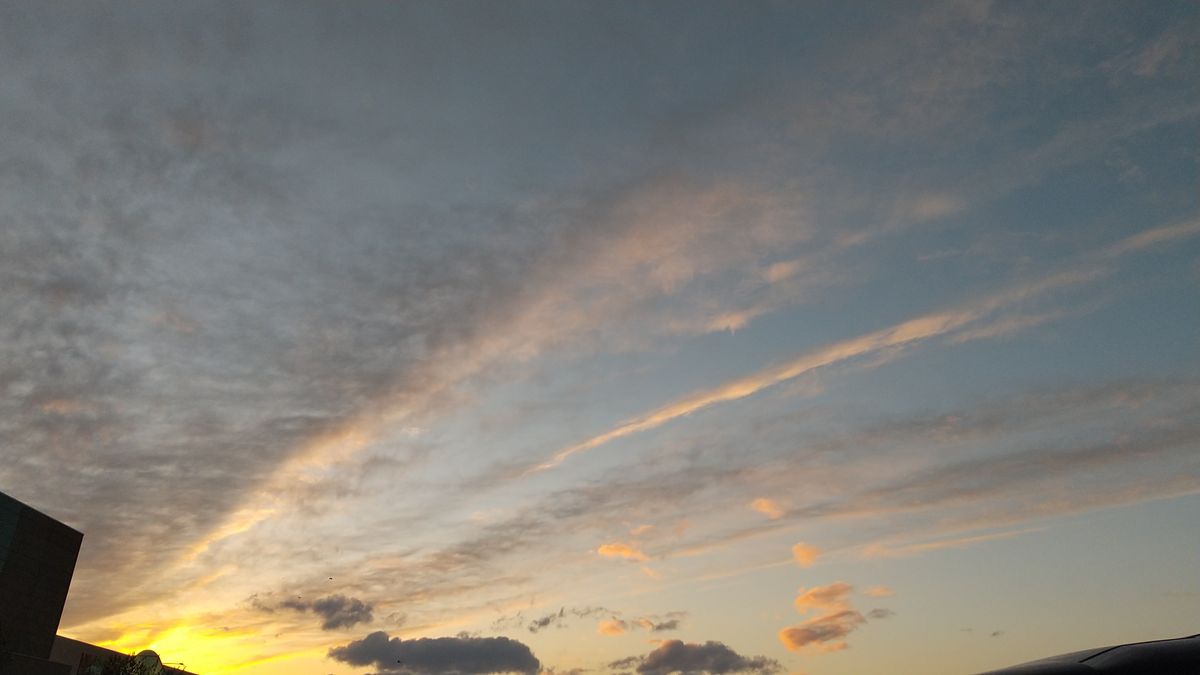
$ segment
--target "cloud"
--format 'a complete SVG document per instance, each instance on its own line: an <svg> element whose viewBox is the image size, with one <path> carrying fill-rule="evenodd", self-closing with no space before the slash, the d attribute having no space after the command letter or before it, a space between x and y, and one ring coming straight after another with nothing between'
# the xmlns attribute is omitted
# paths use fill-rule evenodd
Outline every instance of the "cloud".
<svg viewBox="0 0 1200 675"><path fill-rule="evenodd" d="M650 618L640 618L635 621L636 625L645 630L651 632L664 632L676 630L680 627L681 619L677 618L673 618L660 621Z"/></svg>
<svg viewBox="0 0 1200 675"><path fill-rule="evenodd" d="M313 612L323 617L322 630L328 630L351 627L356 624L370 622L372 618L372 606L358 599L339 595L334 595L312 601L310 607Z"/></svg>
<svg viewBox="0 0 1200 675"><path fill-rule="evenodd" d="M838 651L849 647L843 640L867 620L857 611L847 609L810 619L797 626L786 628L780 631L779 638L786 648L792 651L797 651L812 645L822 651Z"/></svg>
<svg viewBox="0 0 1200 675"><path fill-rule="evenodd" d="M634 545L617 542L614 543L604 544L597 548L597 553L605 557L612 557L638 561L647 561L649 558Z"/></svg>
<svg viewBox="0 0 1200 675"><path fill-rule="evenodd" d="M896 594L889 586L876 586L863 590L862 594L868 597L879 598L888 597L892 597Z"/></svg>
<svg viewBox="0 0 1200 675"><path fill-rule="evenodd" d="M528 623L527 628L531 633L536 633L550 626L562 627L565 616L565 608L561 608L558 612L548 614L539 618L532 620Z"/></svg>
<svg viewBox="0 0 1200 675"><path fill-rule="evenodd" d="M766 516L771 519L777 519L784 515L785 511L775 501L765 498L757 498L751 502L750 507L754 510Z"/></svg>
<svg viewBox="0 0 1200 675"><path fill-rule="evenodd" d="M794 561L801 567L809 567L814 564L821 553L820 549L804 542L799 542L792 547L792 553Z"/></svg>
<svg viewBox="0 0 1200 675"><path fill-rule="evenodd" d="M931 541L893 545L880 542L871 543L864 547L863 555L867 557L882 558L893 558L906 557L937 550L962 548L989 541L1012 538L1026 534L1041 531L1045 528L1027 528L1022 529L962 537L947 538Z"/></svg>
<svg viewBox="0 0 1200 675"><path fill-rule="evenodd" d="M399 434L471 399L495 367L536 370L535 356L554 350L632 349L648 337L737 328L833 279L826 240L846 222L944 216L981 193L959 182L992 182L945 162L943 172L910 164L899 187L839 161L842 136L882 149L939 151L1006 146L1008 137L975 133L973 113L990 120L987 91L1010 92L1029 64L1038 64L1039 88L1054 91L1056 62L1041 45L1064 45L1046 15L993 7L988 30L962 33L980 21L959 8L914 13L894 26L850 41L857 58L830 63L836 76L805 79L783 59L737 64L766 84L751 96L721 97L708 86L681 90L682 101L719 101L707 111L661 95L642 57L618 71L650 119L671 133L623 125L612 108L592 111L609 123L596 134L578 134L588 115L551 115L521 107L547 90L583 101L595 82L572 76L518 84L524 56L496 58L487 28L440 14L433 22L477 45L418 74L407 55L362 35L388 34L421 54L439 54L438 35L404 27L428 25L350 11L331 21L303 9L152 12L124 15L40 6L8 16L2 34L5 143L14 158L0 173L5 200L0 250L0 364L0 483L88 534L63 625L98 620L150 598L161 598L165 617L183 606L184 590L228 560L244 566L221 584L277 571L276 560L357 570L376 587L398 588L425 613L447 612L440 599L518 592L480 579L533 585L571 555L550 544L641 504L676 511L704 489L702 470L674 476L661 464L652 480L615 479L617 496L546 497L560 526L525 511L494 529L442 531L431 545L419 507L403 502L385 510L412 533L381 550L377 535L336 530L334 510L383 521L366 494L422 494L404 467L459 451ZM1037 474L1004 466L995 482L948 476L905 492L873 493L871 481L852 482L844 504L814 496L801 517L919 508L922 489L940 501L1000 498ZM1138 104L1085 134L1067 133L1048 148L1108 152L1114 139L1150 129L1128 113L1161 108L1160 120L1178 116L1187 87L1159 87L1175 94L1106 97ZM1188 31L1175 30L1148 44L1116 39L1138 74L1165 78L1192 43ZM591 163L588 171L623 178L594 188L567 185L578 158L598 158L615 146L653 160ZM512 87L483 88L491 105L475 105L435 82L461 82L459 67ZM785 145L780 155L812 157L821 171L778 163L743 128ZM365 477L349 467L380 445L398 462ZM738 173L747 151L765 173L795 177L780 183ZM377 69L412 80L403 91L377 87ZM758 490L746 489L709 508L739 510ZM1124 248L1180 240L1181 231L1148 235ZM347 552L334 560L315 550L334 538ZM520 556L532 543L549 552L534 563ZM707 40L692 24L677 32L685 40ZM122 543L153 540L155 557ZM697 536L720 538L697 513ZM640 151L632 138L672 137ZM732 470L706 474L744 483L746 476ZM576 21L546 15L547 26L567 28ZM844 276L869 279L873 262ZM570 148L561 157L522 148ZM580 36L571 30L550 30L570 44ZM514 174L537 190L511 190ZM1026 170L1027 147L1011 165ZM533 39L529 62L545 56ZM652 39L625 54L658 47Z"/></svg>
<svg viewBox="0 0 1200 675"><path fill-rule="evenodd" d="M597 626L597 632L602 635L609 636L616 636L621 635L627 632L628 625L625 621L614 618L609 620L601 621Z"/></svg>
<svg viewBox="0 0 1200 675"><path fill-rule="evenodd" d="M669 612L665 618L657 616L645 616L629 620L625 620L615 616L598 624L597 631L600 635L613 636L621 635L633 630L641 630L649 632L666 632L678 630L686 613L682 612Z"/></svg>
<svg viewBox="0 0 1200 675"><path fill-rule="evenodd" d="M609 669L627 668L637 664L636 671L643 675L668 675L672 673L709 673L713 675L748 672L765 675L780 672L783 667L776 661L763 656L747 657L738 654L721 642L711 641L704 643L687 643L677 640L666 640L650 653L641 657L634 656L609 663Z"/></svg>
<svg viewBox="0 0 1200 675"><path fill-rule="evenodd" d="M789 650L797 651L810 646L823 652L838 651L848 648L845 638L869 619L875 620L889 618L895 614L892 610L885 608L873 609L864 615L853 608L850 599L854 587L844 582L837 582L807 589L801 588L794 602L797 611L804 615L817 609L826 611L808 619L799 625L782 629L779 633L779 639ZM863 593L869 595L878 595L880 586Z"/></svg>
<svg viewBox="0 0 1200 675"><path fill-rule="evenodd" d="M331 649L328 655L332 659L355 666L372 666L385 673L411 673L415 675L442 675L448 673L467 675L495 673L522 673L533 675L540 670L541 664L525 644L505 637L449 637L412 639L390 638L385 631L370 633L365 638Z"/></svg>
<svg viewBox="0 0 1200 675"><path fill-rule="evenodd" d="M531 470L540 471L554 468L573 455L599 447L621 438L644 432L718 404L744 399L764 390L792 380L815 370L861 357L887 355L934 338L959 334L984 320L1055 291L1092 282L1106 275L1111 270L1101 264L1154 245L1200 235L1200 221L1151 229L1130 236L1090 256L1083 256L1080 262L1036 279L1015 284L954 307L932 312L880 329L803 353L787 361L726 382L713 388L696 391L665 405L627 419L605 432L561 449ZM1021 319L1009 316L974 335L976 339L1010 332L1022 323ZM1051 317L1045 316L1025 323L1040 324Z"/></svg>
<svg viewBox="0 0 1200 675"><path fill-rule="evenodd" d="M597 632L603 635L619 635L631 631L662 632L678 630L688 612L671 611L661 615L646 615L633 618L624 618L621 612L603 607L586 606L569 608L563 607L556 612L552 612L528 621L521 613L494 620L491 625L492 630L499 630L517 627L525 627L530 633L537 633L548 628L566 628L572 618L590 618L598 616L609 617L597 624Z"/></svg>
<svg viewBox="0 0 1200 675"><path fill-rule="evenodd" d="M798 595L794 601L794 605L799 612L804 613L814 609L832 609L841 610L848 609L850 605L849 597L853 590L853 586L841 581L824 586L818 586L807 589L801 588Z"/></svg>
<svg viewBox="0 0 1200 675"><path fill-rule="evenodd" d="M327 631L350 627L362 623L367 623L373 620L373 605L356 598L336 594L310 601L299 598L290 598L274 605L263 602L256 597L251 600L251 605L258 609L270 612L277 608L289 609L301 612L312 612L322 618L322 629Z"/></svg>

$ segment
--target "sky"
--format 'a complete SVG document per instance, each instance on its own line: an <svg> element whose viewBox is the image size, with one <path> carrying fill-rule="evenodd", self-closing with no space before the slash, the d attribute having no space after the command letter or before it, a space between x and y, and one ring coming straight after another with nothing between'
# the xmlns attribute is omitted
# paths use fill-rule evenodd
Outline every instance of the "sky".
<svg viewBox="0 0 1200 675"><path fill-rule="evenodd" d="M1200 27L1196 2L449 2L0 3L0 490L86 533L59 633L126 651L151 649L204 675L808 673L971 673L1066 651L1200 632Z"/></svg>

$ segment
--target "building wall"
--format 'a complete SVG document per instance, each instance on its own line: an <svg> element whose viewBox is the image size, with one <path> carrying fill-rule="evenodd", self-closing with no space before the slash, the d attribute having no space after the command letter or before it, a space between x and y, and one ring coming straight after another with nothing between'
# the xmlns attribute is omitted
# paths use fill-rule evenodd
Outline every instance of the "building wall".
<svg viewBox="0 0 1200 675"><path fill-rule="evenodd" d="M72 675L71 667L59 663L19 654L0 655L0 675Z"/></svg>
<svg viewBox="0 0 1200 675"><path fill-rule="evenodd" d="M0 650L41 659L49 658L62 613L83 535L63 524L0 492L0 642Z"/></svg>

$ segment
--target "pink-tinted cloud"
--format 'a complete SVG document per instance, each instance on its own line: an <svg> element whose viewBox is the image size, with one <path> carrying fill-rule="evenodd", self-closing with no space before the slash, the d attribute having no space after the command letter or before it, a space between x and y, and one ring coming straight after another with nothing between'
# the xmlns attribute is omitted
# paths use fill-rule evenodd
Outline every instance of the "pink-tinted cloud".
<svg viewBox="0 0 1200 675"><path fill-rule="evenodd" d="M625 621L618 619L611 619L600 622L597 627L597 632L602 635L609 636L617 636L622 635L627 632L628 625Z"/></svg>
<svg viewBox="0 0 1200 675"><path fill-rule="evenodd" d="M751 502L749 507L771 519L777 519L784 515L785 511L779 504L772 500L767 498L757 498Z"/></svg>
<svg viewBox="0 0 1200 675"><path fill-rule="evenodd" d="M644 562L649 559L646 555L634 545L618 542L600 545L596 552L604 557L619 558Z"/></svg>
<svg viewBox="0 0 1200 675"><path fill-rule="evenodd" d="M801 588L797 597L794 602L796 609L802 614L814 609L841 610L850 609L849 597L853 590L853 586L841 581L824 586L818 586L807 589Z"/></svg>
<svg viewBox="0 0 1200 675"><path fill-rule="evenodd" d="M803 567L809 567L815 563L817 559L822 553L820 549L804 542L799 542L792 547L793 558L797 564Z"/></svg>
<svg viewBox="0 0 1200 675"><path fill-rule="evenodd" d="M843 639L867 621L862 614L853 610L847 609L810 619L797 626L785 628L779 632L779 638L786 648L792 651L797 651L810 646L822 651L839 651L849 647Z"/></svg>

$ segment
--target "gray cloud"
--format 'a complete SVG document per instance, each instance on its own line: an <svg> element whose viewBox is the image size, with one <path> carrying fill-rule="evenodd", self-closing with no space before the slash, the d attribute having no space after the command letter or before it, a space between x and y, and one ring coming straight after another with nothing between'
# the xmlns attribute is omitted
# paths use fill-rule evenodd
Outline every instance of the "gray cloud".
<svg viewBox="0 0 1200 675"><path fill-rule="evenodd" d="M636 671L644 675L667 675L671 673L709 673L713 675L748 672L766 675L784 670L777 661L762 656L748 657L740 655L721 642L687 643L677 640L666 640L646 656L632 656L608 664L609 669L624 669L636 665Z"/></svg>
<svg viewBox="0 0 1200 675"><path fill-rule="evenodd" d="M247 602L249 607L260 612L273 613L281 609L304 613L310 612L319 616L322 620L322 630L335 630L373 621L374 605L359 599L339 594L334 594L308 601L302 596L290 597L280 601L275 601L254 595ZM403 614L394 613L387 618L397 625L404 623Z"/></svg>
<svg viewBox="0 0 1200 675"><path fill-rule="evenodd" d="M531 620L528 624L527 628L531 633L535 633L552 625L556 627L563 627L562 621L565 615L564 612L565 608L560 608L559 612L549 614L539 618Z"/></svg>
<svg viewBox="0 0 1200 675"><path fill-rule="evenodd" d="M537 673L542 665L526 645L508 638L459 637L425 638L410 640L391 638L384 632L374 632L364 638L330 650L329 658L356 666L373 666L386 673L411 673L415 675L470 675L492 673Z"/></svg>
<svg viewBox="0 0 1200 675"><path fill-rule="evenodd" d="M559 611L546 614L533 619L527 619L523 613L500 617L491 623L492 630L500 630L517 627L523 627L533 634L549 628L565 628L569 626L571 618L584 618L607 617L616 622L625 630L643 630L651 632L664 632L678 630L687 616L687 612L677 611L668 612L663 615L649 615L628 619L622 618L622 612L599 606L586 606L582 607L562 607Z"/></svg>
<svg viewBox="0 0 1200 675"><path fill-rule="evenodd" d="M874 620L890 618L896 614L893 610L886 608L877 608L867 611L866 618Z"/></svg>
<svg viewBox="0 0 1200 675"><path fill-rule="evenodd" d="M314 600L308 601L299 598L285 600L279 603L278 607L304 612L313 612L322 618L322 629L327 631L350 627L362 623L373 621L373 606L359 599L336 594Z"/></svg>
<svg viewBox="0 0 1200 675"><path fill-rule="evenodd" d="M325 630L348 627L361 623L372 621L372 606L354 598L349 598L339 595L334 595L324 598L318 599L311 604L311 610L325 619L321 627Z"/></svg>

